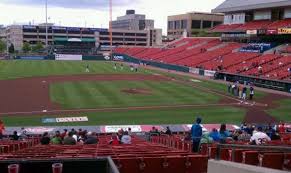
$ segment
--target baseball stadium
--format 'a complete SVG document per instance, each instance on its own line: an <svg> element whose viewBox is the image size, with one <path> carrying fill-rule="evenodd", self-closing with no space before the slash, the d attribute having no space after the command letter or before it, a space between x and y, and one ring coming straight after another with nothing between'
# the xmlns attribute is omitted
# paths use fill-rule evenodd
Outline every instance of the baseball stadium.
<svg viewBox="0 0 291 173"><path fill-rule="evenodd" d="M153 20L147 19L131 22L146 15L135 14L135 10L127 10L126 15L112 20L112 1L109 1L110 20L108 29L54 26L47 21L40 25L13 25L0 28L0 52L2 42L8 48L0 55L0 173L77 173L81 172L128 173L231 173L235 171L246 173L265 172L282 173L291 171L291 0L227 0L208 13L196 12L168 17L168 41L162 40L161 30L153 27ZM123 28L127 23L132 30ZM1 29L5 35L2 40Z"/></svg>

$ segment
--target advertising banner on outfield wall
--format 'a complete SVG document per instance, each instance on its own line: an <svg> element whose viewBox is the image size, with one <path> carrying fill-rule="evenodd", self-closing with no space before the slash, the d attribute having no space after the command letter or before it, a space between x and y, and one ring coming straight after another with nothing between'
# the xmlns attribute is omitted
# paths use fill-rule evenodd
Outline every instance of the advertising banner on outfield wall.
<svg viewBox="0 0 291 173"><path fill-rule="evenodd" d="M64 54L56 54L55 57L56 60L78 60L76 61L80 60L78 61L82 60L82 55L78 55Z"/></svg>
<svg viewBox="0 0 291 173"><path fill-rule="evenodd" d="M199 74L199 69L197 68L189 68L189 72L193 74Z"/></svg>
<svg viewBox="0 0 291 173"><path fill-rule="evenodd" d="M204 72L204 76L213 77L214 77L214 76L216 72L216 71L205 70Z"/></svg>
<svg viewBox="0 0 291 173"><path fill-rule="evenodd" d="M256 35L257 34L257 30L248 30L245 32L249 35Z"/></svg>
<svg viewBox="0 0 291 173"><path fill-rule="evenodd" d="M291 34L291 28L279 28L278 30L278 34Z"/></svg>

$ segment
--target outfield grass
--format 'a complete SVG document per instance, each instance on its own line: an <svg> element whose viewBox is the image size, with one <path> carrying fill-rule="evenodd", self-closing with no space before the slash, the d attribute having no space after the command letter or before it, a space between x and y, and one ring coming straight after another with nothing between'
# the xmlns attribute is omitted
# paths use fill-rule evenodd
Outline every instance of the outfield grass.
<svg viewBox="0 0 291 173"><path fill-rule="evenodd" d="M64 108L70 109L74 108L89 108L112 107L146 106L167 105L199 104L204 104L217 103L221 97L219 96L203 92L198 89L192 88L192 87L172 82L150 81L103 81L97 82L78 82L58 83L50 85L50 93L52 101L59 104ZM129 89L134 89L136 88L149 90L150 94L131 94L123 92L120 90Z"/></svg>
<svg viewBox="0 0 291 173"><path fill-rule="evenodd" d="M124 70L114 70L113 68L114 62L96 61L60 61L44 60L40 61L36 60L31 61L29 60L13 60L5 61L1 60L0 63L0 80L7 79L11 79L27 77L42 76L59 75L94 74L124 74L131 73L129 67L125 66ZM88 64L91 72L86 74L85 69ZM146 73L144 70L140 69L139 73Z"/></svg>
<svg viewBox="0 0 291 173"><path fill-rule="evenodd" d="M276 102L280 105L279 107L275 109L268 110L266 111L278 120L287 122L291 122L291 99L285 99L283 100L278 101Z"/></svg>
<svg viewBox="0 0 291 173"><path fill-rule="evenodd" d="M211 107L211 109L207 108L194 108L172 109L148 110L136 110L113 112L101 112L83 113L79 116L88 116L89 122L68 123L48 124L42 124L41 121L42 118L56 117L66 117L62 115L52 116L26 116L4 117L2 119L5 123L6 126L59 126L73 126L80 125L78 126L93 125L137 125L168 124L191 124L195 119L198 116L202 117L204 123L229 123L238 124L242 122L245 115L245 111L246 110L232 107Z"/></svg>

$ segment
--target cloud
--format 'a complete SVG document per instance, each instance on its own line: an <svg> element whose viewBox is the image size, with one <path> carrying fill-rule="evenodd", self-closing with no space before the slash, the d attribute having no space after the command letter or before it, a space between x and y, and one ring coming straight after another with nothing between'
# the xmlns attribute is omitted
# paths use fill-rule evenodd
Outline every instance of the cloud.
<svg viewBox="0 0 291 173"><path fill-rule="evenodd" d="M109 4L109 0L46 0L48 1L48 5L51 6L64 8L83 9L102 9L107 8ZM30 6L42 6L45 4L45 0L0 0L0 3L5 4L21 5ZM118 6L122 6L134 3L138 3L139 0L113 0L113 4L115 7Z"/></svg>

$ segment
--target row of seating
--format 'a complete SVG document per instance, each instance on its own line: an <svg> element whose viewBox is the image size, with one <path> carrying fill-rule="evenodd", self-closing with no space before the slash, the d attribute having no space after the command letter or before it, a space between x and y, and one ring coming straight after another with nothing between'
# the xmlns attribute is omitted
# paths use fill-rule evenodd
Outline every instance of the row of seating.
<svg viewBox="0 0 291 173"><path fill-rule="evenodd" d="M148 173L157 172L168 172L172 173L181 172L190 172L205 173L207 170L207 166L208 156L195 154L185 150L172 148L164 145L151 143L144 140L138 137L132 136L132 144L128 145L123 144L115 145L109 145L109 141L111 140L111 135L103 135L99 137L99 143L92 145L75 145L71 146L59 145L39 145L29 148L25 148L21 150L0 154L0 160L13 160L15 161L25 159L35 159L39 160L52 159L84 158L94 158L98 157L111 156L116 165L119 169L121 173L131 173L144 172Z"/></svg>
<svg viewBox="0 0 291 173"><path fill-rule="evenodd" d="M223 160L230 161L252 165L265 167L275 169L287 170L291 170L291 152L285 152L274 150L245 149L241 148L237 148L230 146L229 147L220 149L220 159ZM164 135L160 136L155 136L151 137L151 142L165 145L170 147L179 149L188 150L192 147L191 141L184 141L184 136L177 135L171 136ZM200 154L206 156L211 159L216 159L217 154L218 150L217 143L212 143L210 144L201 144ZM282 134L282 140L268 142L266 145L271 147L274 146L291 146L291 138L290 134L285 134L287 135ZM248 142L229 142L228 140L227 144L235 144L248 146Z"/></svg>
<svg viewBox="0 0 291 173"><path fill-rule="evenodd" d="M238 31L255 30L264 29L275 30L279 28L287 28L291 26L291 19L289 18L290 19L285 19L276 21L266 20L256 20L248 22L244 24L224 24L216 26L209 31L216 32L221 32Z"/></svg>
<svg viewBox="0 0 291 173"><path fill-rule="evenodd" d="M2 154L14 152L27 148L30 148L40 143L39 138L28 138L28 139L20 141L3 140L0 141L0 154Z"/></svg>

